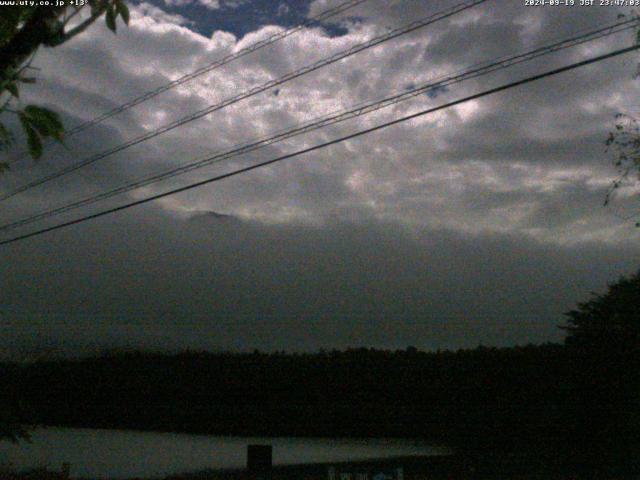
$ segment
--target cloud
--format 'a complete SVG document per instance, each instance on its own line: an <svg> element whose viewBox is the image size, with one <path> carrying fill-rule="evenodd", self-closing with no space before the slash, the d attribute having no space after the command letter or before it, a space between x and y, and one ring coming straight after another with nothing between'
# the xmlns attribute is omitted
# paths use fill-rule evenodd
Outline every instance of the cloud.
<svg viewBox="0 0 640 480"><path fill-rule="evenodd" d="M193 192L164 204L167 208L217 210L219 205L233 203L235 214L267 221L294 219L320 224L325 216L360 210L363 215L468 231L471 223L486 231L530 234L543 241L569 241L560 231L584 222L584 233L570 236L574 241L592 239L589 217L601 232L603 241L616 241L617 233L633 240L634 230L624 233L615 217L600 207L598 196L615 173L601 148L613 115L639 91L624 58L469 103L287 162L291 167L274 166L219 185L212 194ZM602 18L585 9L573 11L571 21L560 22L544 9L533 15L556 26L554 31L534 30L525 21L534 18L526 9L501 9L482 6L278 87L277 95L260 94L106 160L95 167L121 179L133 178L172 166L361 102L397 92L473 63L522 51L551 38L558 39L601 23ZM87 118L222 57L281 31L282 27L266 25L240 39L221 31L207 39L189 29L189 19L160 15L161 9L144 3L137 8L131 27L114 36L102 25L60 49L45 52L38 58L47 77L29 92L72 116ZM389 26L434 13L434 6L408 8L404 2L390 2L382 10L367 2L351 13L362 18L345 36L331 37L321 28L311 28L163 94L110 122L120 135L93 147L94 152L223 100L372 37ZM555 66L583 58L595 49L580 47L524 65L433 92L376 113L300 137L216 167L207 168L133 194L146 195L327 140ZM522 185L549 181L567 168L580 169L583 184L575 183L590 204L587 211L569 207L562 221L535 223L542 218L534 214L555 202L544 187L531 188ZM517 190L527 194L518 205L508 204L509 214L468 199ZM616 46L623 36L599 42L598 51ZM91 150L89 138L84 149L69 142L75 157ZM330 4L319 2L311 6L309 15ZM67 71L78 71L70 82ZM351 179L359 175L361 179L356 186ZM604 18L615 19L615 11Z"/></svg>
<svg viewBox="0 0 640 480"><path fill-rule="evenodd" d="M241 1L230 1L228 0L221 4L220 0L195 0L195 4L196 3L210 10L219 10L223 8L237 8L241 5L247 2ZM174 6L178 6L178 7L194 3L194 0L164 0L167 5Z"/></svg>
<svg viewBox="0 0 640 480"><path fill-rule="evenodd" d="M219 0L198 0L199 3L204 6L212 10L216 10L220 8L220 4Z"/></svg>
<svg viewBox="0 0 640 480"><path fill-rule="evenodd" d="M185 25L192 24L193 22L178 14L170 14L151 4L146 2L141 2L134 7L134 11L147 19L151 19L157 23L164 23L180 25ZM184 0L166 0L168 5L176 5L178 6L186 4Z"/></svg>
<svg viewBox="0 0 640 480"><path fill-rule="evenodd" d="M234 9L239 7L247 1L243 0L224 0L221 4L221 0L163 0L165 5L169 7L183 7L189 5L197 4L214 11L222 9Z"/></svg>
<svg viewBox="0 0 640 480"><path fill-rule="evenodd" d="M621 196L612 210L601 207L614 170L603 144L616 112L632 109L640 92L634 57L622 57L445 110L157 202L155 207L128 210L92 226L79 225L62 236L43 237L5 255L4 266L21 274L6 290L11 297L11 325L26 325L31 317L54 322L76 322L69 335L82 344L94 332L105 341L121 342L127 336L169 345L181 336L196 345L209 332L208 345L282 347L277 333L301 348L365 343L402 346L417 337L425 347L537 341L559 338L553 329L562 311L621 271L634 269L640 232L615 214L637 206L637 195ZM498 0L376 47L241 102L103 160L78 173L17 196L3 205L4 222L91 195L339 110L399 92L472 65L521 52L615 20L617 9L575 8L560 16L551 8L527 9L509 0ZM46 104L60 112L69 126L75 125L284 29L271 17L243 37L219 29L207 37L193 30L196 19L188 5L172 4L171 13L145 2L134 8L130 26L113 35L101 22L61 48L41 50L34 64L41 69L38 84L24 86L24 101ZM370 0L334 20L348 31L335 37L324 28L312 27L169 91L53 148L38 164L24 159L0 179L0 191L12 188L352 46L388 30L451 6L454 2L384 2ZM321 143L492 87L626 45L634 34L630 32L456 85L387 108L132 192L81 212L91 213ZM231 214L234 222L209 229L184 220L195 212ZM336 4L324 0L311 3L309 17ZM170 322L184 314L197 334ZM42 292L29 292L29 282L43 274ZM215 325L202 326L209 312L215 312ZM42 325L42 339L55 333ZM84 261L72 251L76 247L88 257ZM153 319L167 329L147 327ZM103 331L92 318L105 318ZM60 219L74 219L80 212L71 212ZM205 285L222 294L208 295ZM62 254L63 262L46 265ZM96 274L95 284L82 281ZM76 305L73 315L63 305Z"/></svg>

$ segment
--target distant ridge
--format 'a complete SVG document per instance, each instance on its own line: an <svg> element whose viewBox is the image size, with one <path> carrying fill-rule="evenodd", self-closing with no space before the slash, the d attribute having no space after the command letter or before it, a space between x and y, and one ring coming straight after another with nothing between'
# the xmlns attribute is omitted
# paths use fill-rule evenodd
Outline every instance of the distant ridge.
<svg viewBox="0 0 640 480"><path fill-rule="evenodd" d="M232 215L219 213L215 211L211 210L205 210L203 211L197 211L192 214L187 220L188 222L202 224L202 223L211 222L235 223L240 221L238 218Z"/></svg>

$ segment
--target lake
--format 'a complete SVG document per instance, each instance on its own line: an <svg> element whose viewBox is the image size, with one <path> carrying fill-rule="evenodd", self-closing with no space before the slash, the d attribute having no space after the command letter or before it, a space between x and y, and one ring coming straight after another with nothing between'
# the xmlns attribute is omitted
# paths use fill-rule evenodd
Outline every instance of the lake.
<svg viewBox="0 0 640 480"><path fill-rule="evenodd" d="M209 469L243 468L246 464L246 449L248 444L273 444L273 460L276 465L357 460L412 455L434 455L446 453L446 450L409 440L385 439L362 439L231 437L130 431L86 429L48 428L33 431L31 444L22 442L17 445L0 441L0 464L11 464L19 470L46 466L58 471L64 462L71 463L71 477L116 478L141 477L159 477L171 474Z"/></svg>

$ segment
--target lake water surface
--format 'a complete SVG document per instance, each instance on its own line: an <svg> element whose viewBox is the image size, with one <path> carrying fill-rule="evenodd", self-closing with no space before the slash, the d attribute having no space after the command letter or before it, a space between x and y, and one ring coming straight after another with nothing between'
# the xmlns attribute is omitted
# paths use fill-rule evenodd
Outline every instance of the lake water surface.
<svg viewBox="0 0 640 480"><path fill-rule="evenodd" d="M25 469L46 466L59 471L63 462L71 463L71 477L114 478L147 477L162 477L170 474L210 469L243 468L246 464L246 448L248 444L273 444L273 461L277 465L356 460L411 455L438 455L447 451L423 443L392 439L364 439L290 438L228 437L148 432L80 429L48 428L33 431L31 444L22 442L16 445L0 441L0 464L10 464L19 469Z"/></svg>

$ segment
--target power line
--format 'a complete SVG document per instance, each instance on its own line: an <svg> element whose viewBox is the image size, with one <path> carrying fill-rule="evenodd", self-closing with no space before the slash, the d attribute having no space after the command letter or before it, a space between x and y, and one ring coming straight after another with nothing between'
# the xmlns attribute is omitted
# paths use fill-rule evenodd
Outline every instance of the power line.
<svg viewBox="0 0 640 480"><path fill-rule="evenodd" d="M299 25L274 34L262 40L256 42L234 53L227 55L192 72L156 88L110 110L65 132L65 137L67 138L87 129L148 100L158 95L190 81L247 55L273 44L290 36L305 28L316 24L320 24L324 21L369 0L349 0L325 11L312 18L306 20ZM9 163L13 163L22 157L26 152L22 151Z"/></svg>
<svg viewBox="0 0 640 480"><path fill-rule="evenodd" d="M462 11L482 3L488 0L474 0L460 4L417 21L413 22L350 48L295 71L289 73L278 79L270 81L229 98L217 104L212 105L157 129L137 137L131 140L112 148L89 157L75 164L24 185L0 196L0 202L25 191L89 165L97 161L174 129L238 102L311 72L372 47L454 15Z"/></svg>
<svg viewBox="0 0 640 480"><path fill-rule="evenodd" d="M351 108L319 118L290 129L286 129L271 136L236 146L225 152L213 154L178 167L129 183L108 191L95 195L0 226L0 231L11 229L26 225L113 197L178 175L251 152L272 144L331 125L364 115L396 104L427 92L446 87L469 79L478 77L547 55L552 53L634 28L640 23L639 19L631 19L612 24L545 46L511 56L477 64L472 68L457 74L444 75L425 84L392 96L359 104Z"/></svg>
<svg viewBox="0 0 640 480"><path fill-rule="evenodd" d="M268 37L223 58L183 76L124 104L102 115L91 121L72 129L74 133L85 129L130 108L173 88L188 82L204 74L212 71L231 62L290 36L306 27L319 23L369 0L350 0L325 11L315 17L305 21L300 25L272 35Z"/></svg>
<svg viewBox="0 0 640 480"><path fill-rule="evenodd" d="M624 48L566 66L548 71L516 81L509 83L435 107L412 114L363 130L320 144L277 157L273 159L249 166L159 194L73 220L1 241L0 245L5 245L97 218L172 195L186 191L244 173L320 149L358 137L419 117L458 105L473 100L562 73L640 49L640 43L630 47Z"/></svg>
<svg viewBox="0 0 640 480"><path fill-rule="evenodd" d="M355 46L285 75L279 78L253 88L187 116L107 150L84 159L79 162L36 180L28 183L0 196L0 201L6 200L18 194L68 174L102 159L174 129L238 102L333 63L380 44L457 14L487 1L488 0L470 0L417 21L415 21Z"/></svg>

